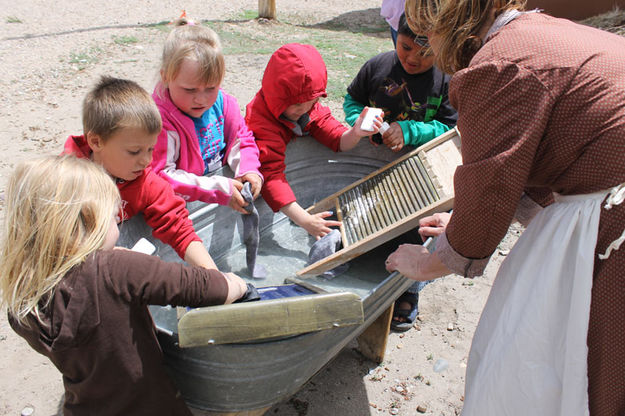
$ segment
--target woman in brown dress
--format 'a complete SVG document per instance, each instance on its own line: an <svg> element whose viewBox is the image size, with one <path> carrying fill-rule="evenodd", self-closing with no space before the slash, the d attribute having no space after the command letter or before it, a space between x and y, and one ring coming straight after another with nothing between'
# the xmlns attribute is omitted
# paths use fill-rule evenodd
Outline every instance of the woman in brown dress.
<svg viewBox="0 0 625 416"><path fill-rule="evenodd" d="M625 415L625 269L625 246L618 250L625 237L625 164L625 38L534 11L523 12L524 0L407 0L406 13L414 33L427 33L439 67L453 75L449 92L451 103L457 110L463 161L454 175L455 199L453 214L437 214L421 221L421 235L440 235L433 254L420 246L402 245L387 260L387 267L415 280L430 280L453 272L468 277L480 276L514 217L528 226L500 269L474 337L467 369L464 415Z"/></svg>

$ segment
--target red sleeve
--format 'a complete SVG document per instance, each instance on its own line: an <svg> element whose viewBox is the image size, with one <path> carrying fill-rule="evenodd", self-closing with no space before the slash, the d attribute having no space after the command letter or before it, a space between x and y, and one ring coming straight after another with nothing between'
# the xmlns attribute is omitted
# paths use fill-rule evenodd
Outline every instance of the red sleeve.
<svg viewBox="0 0 625 416"><path fill-rule="evenodd" d="M275 132L261 128L254 132L256 137L256 142L259 149L260 171L264 178L264 183L261 192L263 198L273 211L277 212L284 206L297 200L286 178L285 171L285 155L288 139Z"/></svg>
<svg viewBox="0 0 625 416"><path fill-rule="evenodd" d="M150 170L146 170L144 182L142 188L143 212L146 223L153 229L153 236L172 247L183 260L187 247L193 241L202 241L195 232L192 221L189 219L185 201L175 194L170 184Z"/></svg>
<svg viewBox="0 0 625 416"><path fill-rule="evenodd" d="M342 136L347 129L344 125L334 118L331 113L329 108L316 103L311 112L310 111L311 120L308 126L310 135L322 144L336 152L340 152L340 141Z"/></svg>

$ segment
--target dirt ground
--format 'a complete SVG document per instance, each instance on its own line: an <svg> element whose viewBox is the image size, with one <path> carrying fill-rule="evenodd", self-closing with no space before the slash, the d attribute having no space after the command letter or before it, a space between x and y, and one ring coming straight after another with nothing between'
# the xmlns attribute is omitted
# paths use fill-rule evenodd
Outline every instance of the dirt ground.
<svg viewBox="0 0 625 416"><path fill-rule="evenodd" d="M84 95L100 75L106 74L135 80L150 92L155 84L164 32L146 27L178 17L184 7L188 15L198 20L241 20L244 11L257 10L258 3L254 0L206 1L188 0L183 3L166 0L146 0L142 2L69 0L51 2L40 0L5 3L0 14L0 142L0 189L4 189L7 176L16 162L42 154L58 154L67 135L81 133L80 106ZM472 336L498 267L520 232L520 228L513 226L493 257L484 277L470 280L449 276L432 283L423 290L420 303L421 314L415 328L404 334L391 333L384 362L379 366L358 354L355 343L346 348L324 369L304 386L297 395L274 406L267 414L309 416L334 415L356 416L384 414L413 415L419 412L428 415L458 415L462 408L465 369ZM4 310L0 314L0 415L17 415L28 406L34 408L36 416L57 415L63 403L63 388L60 374L48 360L33 351L9 328ZM373 18L379 15L380 0L300 0L277 2L278 15L309 24L322 23L353 12L362 12ZM238 99L242 106L250 100L260 85L261 75L269 56L238 54L226 56L228 69L223 87ZM432 367L440 359L446 360L449 368L436 373ZM342 118L340 102L328 102L337 118ZM251 30L268 30L261 23L250 21ZM125 37L137 38L136 43L115 42Z"/></svg>

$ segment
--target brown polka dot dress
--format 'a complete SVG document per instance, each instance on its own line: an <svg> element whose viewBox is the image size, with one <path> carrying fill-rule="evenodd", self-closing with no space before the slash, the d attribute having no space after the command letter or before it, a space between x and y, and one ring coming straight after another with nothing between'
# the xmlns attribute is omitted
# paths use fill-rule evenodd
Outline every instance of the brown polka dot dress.
<svg viewBox="0 0 625 416"><path fill-rule="evenodd" d="M467 260L465 267L453 271L469 270L471 262L482 263L491 255L507 231L522 194L543 195L553 192L565 195L586 194L608 189L625 182L625 38L602 31L538 13L521 15L492 35L474 57L469 67L455 74L450 84L450 100L459 113L458 125L462 138L463 165L457 168L454 180L455 192L454 212L446 232L446 239L455 252ZM625 244L604 261L597 258L625 229L625 203L601 211L595 259L588 339L589 408L592 416L625 415Z"/></svg>

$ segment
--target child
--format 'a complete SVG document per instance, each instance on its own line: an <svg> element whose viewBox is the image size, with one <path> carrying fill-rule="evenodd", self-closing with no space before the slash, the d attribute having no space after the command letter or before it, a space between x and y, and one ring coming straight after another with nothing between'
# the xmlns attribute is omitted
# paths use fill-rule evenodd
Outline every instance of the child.
<svg viewBox="0 0 625 416"><path fill-rule="evenodd" d="M382 135L383 142L394 151L400 151L404 145L420 146L448 130L455 125L457 118L456 110L449 104L448 91L449 76L443 73L433 65L434 56L430 54L426 36L416 36L408 26L403 13L399 20L396 50L380 54L366 62L348 88L343 106L348 124L353 125L364 106L378 107L384 110L384 120L390 124L390 128ZM379 136L374 137L374 141L379 140Z"/></svg>
<svg viewBox="0 0 625 416"><path fill-rule="evenodd" d="M161 81L156 87L153 96L162 116L163 128L154 151L153 170L172 184L175 191L189 201L195 200L226 205L246 215L244 207L247 203L240 193L244 182L250 182L254 199L259 195L262 184L262 177L259 171L258 148L242 117L237 100L220 89L225 71L225 64L218 36L210 29L204 26L188 24L183 19L169 35L164 46L160 71ZM234 173L235 179L230 179L219 175L205 176L227 163Z"/></svg>
<svg viewBox="0 0 625 416"><path fill-rule="evenodd" d="M313 46L293 43L280 47L271 57L264 72L261 88L246 108L246 122L254 134L260 151L261 171L265 178L262 193L264 199L274 212L281 211L318 240L332 230L328 227L341 225L336 221L324 220L332 214L328 212L311 215L296 203L296 199L285 177L285 153L287 144L295 137L310 135L321 143L335 151L345 151L354 147L362 137L372 134L359 128L367 110L363 111L349 130L332 116L329 109L318 102L321 97L326 97L327 74L325 64L320 54ZM374 132L378 131L381 121L377 119Z"/></svg>
<svg viewBox="0 0 625 416"><path fill-rule="evenodd" d="M405 6L405 0L383 0L380 9L380 14L386 21L389 24L392 40L395 47L397 41L398 27L398 22L401 15L403 14Z"/></svg>
<svg viewBox="0 0 625 416"><path fill-rule="evenodd" d="M10 326L34 349L49 358L62 374L65 390L64 415L142 414L175 415L192 415L165 372L148 304L202 306L230 303L245 294L246 284L234 275L227 276L218 271L165 262L156 257L125 250L112 250L119 233L115 219L120 203L119 192L111 179L101 167L89 161L67 156L50 156L21 163L10 177L5 197L4 233L0 245L0 290L2 303L7 303Z"/></svg>
<svg viewBox="0 0 625 416"><path fill-rule="evenodd" d="M403 12L399 19L396 50L380 54L366 62L348 88L343 106L348 124L353 124L364 106L369 105L384 109L384 119L390 124L390 128L383 134L382 141L394 151L400 151L404 145L420 146L448 130L456 124L457 114L450 104L447 96L449 77L433 66L434 56L430 54L427 38L415 35L409 27ZM411 328L418 313L419 292L427 283L417 282L396 300L391 328L398 331L406 331ZM379 141L380 135L372 140Z"/></svg>
<svg viewBox="0 0 625 416"><path fill-rule="evenodd" d="M137 84L131 81L107 77L102 77L98 84L88 94L83 103L83 136L70 136L65 144L64 153L73 154L78 157L90 159L102 165L115 180L120 191L122 200L121 212L118 223L142 212L147 223L153 230L153 235L173 248L187 263L208 268L217 268L200 239L195 232L183 199L175 195L169 184L153 172L149 167L157 136L161 130L161 122L159 112L149 94Z"/></svg>

